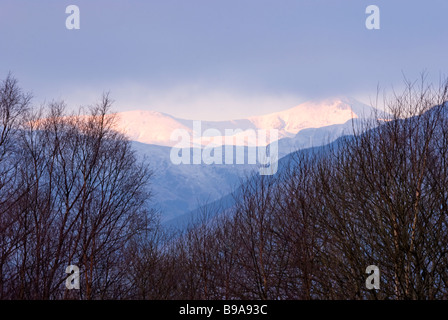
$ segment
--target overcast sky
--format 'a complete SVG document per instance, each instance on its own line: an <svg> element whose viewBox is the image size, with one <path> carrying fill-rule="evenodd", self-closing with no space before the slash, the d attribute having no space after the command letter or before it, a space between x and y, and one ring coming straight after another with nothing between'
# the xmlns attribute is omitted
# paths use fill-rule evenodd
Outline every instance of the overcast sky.
<svg viewBox="0 0 448 320"><path fill-rule="evenodd" d="M375 96L378 83L382 88L401 87L404 72L409 79L416 79L422 71L426 71L431 81L438 82L440 75L448 75L448 29L447 24L448 0L409 1L351 0L149 0L88 0L84 1L40 0L0 0L0 75L2 79L10 70L25 89L33 92L36 103L63 98L71 106L85 105L96 101L104 91L110 91L117 111L141 109L160 111L182 118L212 120L241 118L290 108L308 99L347 95L368 102L370 96ZM369 30L365 27L366 7L373 4L380 8L380 30ZM76 4L80 10L80 30L68 30L65 25L67 5Z"/></svg>

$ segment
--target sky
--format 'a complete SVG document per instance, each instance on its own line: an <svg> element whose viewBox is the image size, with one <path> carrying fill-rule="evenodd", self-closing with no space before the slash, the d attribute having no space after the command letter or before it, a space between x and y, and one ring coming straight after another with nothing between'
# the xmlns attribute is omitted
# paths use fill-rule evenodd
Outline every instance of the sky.
<svg viewBox="0 0 448 320"><path fill-rule="evenodd" d="M0 79L12 72L24 89L32 92L35 104L64 99L71 109L97 102L104 92L109 92L114 101L114 111L143 109L162 112L184 119L221 120L237 119L284 110L307 100L349 95L365 103L375 98L379 86L382 90L399 89L403 84L403 76L414 81L425 71L429 82L438 83L440 78L448 75L448 0L409 1L399 0L149 0L88 0L84 1L44 0L0 0ZM380 10L380 30L366 29L366 8L375 4ZM78 5L80 12L80 29L66 29L66 19L70 16L65 12L68 5Z"/></svg>

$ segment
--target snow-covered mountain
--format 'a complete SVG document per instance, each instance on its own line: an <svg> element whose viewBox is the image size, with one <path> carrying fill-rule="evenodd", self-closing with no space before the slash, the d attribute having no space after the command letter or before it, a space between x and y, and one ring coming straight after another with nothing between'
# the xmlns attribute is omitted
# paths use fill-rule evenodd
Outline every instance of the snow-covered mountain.
<svg viewBox="0 0 448 320"><path fill-rule="evenodd" d="M262 129L267 130L278 129L278 139L294 137L300 130L311 128L318 128L331 125L342 124L353 118L365 117L372 114L373 108L351 98L338 97L335 98L306 102L286 110L269 114L231 121L201 121L201 133L208 129L215 129L220 135L214 134L208 135L215 138L212 142L222 141L222 144L229 144L229 140L225 141L226 130L230 130L233 136L244 135L250 130ZM172 146L176 144L176 140L172 141L170 137L174 130L179 129L186 130L192 138L194 146L204 146L210 142L206 139L196 140L193 133L194 129L193 120L180 119L160 112L138 110L118 113L120 129L126 133L133 140L143 143L164 146ZM233 138L231 144L238 144L238 140ZM255 145L263 145L262 141L257 140ZM236 133L237 128L243 132ZM273 142L271 138L266 142ZM247 141L243 141L246 146Z"/></svg>
<svg viewBox="0 0 448 320"><path fill-rule="evenodd" d="M223 209L227 208L233 204L233 197L230 193L234 191L242 181L241 178L256 170L256 165L242 164L240 165L183 165L177 166L163 165L154 178L154 184L159 193L155 195L155 202L159 203L163 213L162 218L166 225L175 228L183 226L199 215L202 210L198 209L203 206L214 208L219 207ZM293 152L322 146L335 141L340 136L353 134L353 128L358 128L359 121L357 118L353 121L349 119L346 123L314 128L303 129L292 138L283 138L278 141L279 161L287 163L287 159ZM140 154L143 152L147 154L148 159L153 159L154 163L165 163L164 158L152 150L157 149L169 149L169 147L142 144L135 142L135 146L139 148Z"/></svg>
<svg viewBox="0 0 448 320"><path fill-rule="evenodd" d="M373 109L367 105L353 99L343 97L314 101L309 101L287 110L261 116L248 118L258 129L269 129L274 128L279 130L279 139L286 137L293 137L301 130L309 128L318 128L331 125L342 124L353 118L357 118L371 115Z"/></svg>
<svg viewBox="0 0 448 320"><path fill-rule="evenodd" d="M249 164L218 164L173 164L170 159L171 146L177 142L170 140L171 133L177 129L184 129L192 135L193 129L193 120L178 119L163 113L148 111L131 111L119 113L120 128L130 136L137 154L147 159L154 172L152 181L153 203L161 212L163 221L174 219L194 210L204 204L224 197L237 187L244 176L257 169L257 165ZM363 118L371 116L374 109L351 98L333 98L324 100L307 102L287 110L266 115L231 121L201 121L202 131L212 128L224 133L226 129L239 129L243 130L258 129L279 129L278 156L281 158L296 150L324 145L333 141L342 135L352 134L353 124L357 122L356 118ZM202 147L199 143L195 147Z"/></svg>

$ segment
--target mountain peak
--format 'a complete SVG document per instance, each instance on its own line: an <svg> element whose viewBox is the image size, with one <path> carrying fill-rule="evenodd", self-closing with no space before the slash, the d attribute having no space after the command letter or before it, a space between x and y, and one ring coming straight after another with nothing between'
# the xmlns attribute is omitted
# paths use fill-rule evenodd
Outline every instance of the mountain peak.
<svg viewBox="0 0 448 320"><path fill-rule="evenodd" d="M370 114L373 109L370 107L352 98L342 97L335 97L308 101L286 110L265 115L248 118L255 124L257 128L267 129L271 128L275 128L279 130L283 136L293 136L302 129L309 128L316 128L334 124L341 124L353 118L363 117Z"/></svg>

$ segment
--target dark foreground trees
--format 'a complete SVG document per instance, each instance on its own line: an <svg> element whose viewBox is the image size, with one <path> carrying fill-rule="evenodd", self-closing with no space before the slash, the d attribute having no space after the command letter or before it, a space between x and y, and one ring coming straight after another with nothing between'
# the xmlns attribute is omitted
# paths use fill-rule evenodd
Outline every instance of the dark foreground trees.
<svg viewBox="0 0 448 320"><path fill-rule="evenodd" d="M114 129L114 115L108 115L112 103L106 94L98 105L90 107L86 115L67 115L63 102L55 102L38 111L29 109L29 98L20 91L15 80L10 75L0 89L0 113L3 132L1 142L0 229L0 299L47 299L76 298L87 299L122 298L128 297L128 263L124 261L126 252L134 239L154 224L153 212L148 211L147 201L150 196L147 188L151 173L147 165L139 162L131 148L130 140ZM70 264L80 268L81 280L80 290L66 290L66 269Z"/></svg>

